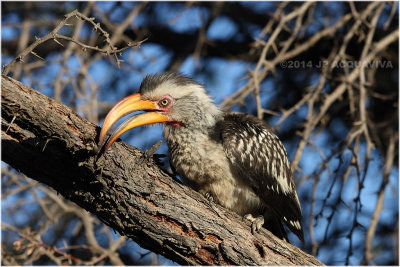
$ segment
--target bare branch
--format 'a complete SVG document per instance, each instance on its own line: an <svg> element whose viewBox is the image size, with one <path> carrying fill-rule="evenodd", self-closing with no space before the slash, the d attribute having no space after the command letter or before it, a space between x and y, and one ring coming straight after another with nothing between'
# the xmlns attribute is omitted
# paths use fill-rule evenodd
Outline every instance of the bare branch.
<svg viewBox="0 0 400 267"><path fill-rule="evenodd" d="M125 47L118 49L113 46L109 37L109 33L102 29L102 27L94 22L94 18L89 18L76 10L75 10L65 15L65 18L57 25L53 31L41 38L36 38L36 41L29 46L25 49L13 60L6 66L5 66L2 74L7 75L16 62L21 61L30 53L42 59L43 59L33 51L37 46L51 39L55 40L56 38L71 41L81 46L85 49L89 49L103 53L107 55L115 55L118 63L117 53L118 54L127 49L136 46L141 46L139 45L146 40L136 43L130 43ZM76 39L58 34L63 26L67 25L68 20L73 17L76 17L88 22L93 25L93 26L96 31L99 30L106 39L106 42L110 48L106 49L101 49L97 47L86 45L77 40Z"/></svg>

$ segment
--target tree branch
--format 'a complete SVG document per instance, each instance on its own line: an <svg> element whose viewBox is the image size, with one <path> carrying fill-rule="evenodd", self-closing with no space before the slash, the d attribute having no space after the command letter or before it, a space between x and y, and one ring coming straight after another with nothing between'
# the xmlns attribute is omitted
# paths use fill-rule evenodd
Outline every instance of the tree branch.
<svg viewBox="0 0 400 267"><path fill-rule="evenodd" d="M100 128L80 116L67 107L11 78L2 75L1 109L2 121L2 153L4 161L28 176L52 187L59 193L95 215L105 223L120 233L132 239L145 248L153 251L181 264L232 265L323 265L319 261L295 247L277 238L264 229L254 235L250 233L250 224L238 215L215 204L211 204L197 192L175 181L158 167L154 159L143 152L118 141L104 155L98 156L97 145Z"/></svg>

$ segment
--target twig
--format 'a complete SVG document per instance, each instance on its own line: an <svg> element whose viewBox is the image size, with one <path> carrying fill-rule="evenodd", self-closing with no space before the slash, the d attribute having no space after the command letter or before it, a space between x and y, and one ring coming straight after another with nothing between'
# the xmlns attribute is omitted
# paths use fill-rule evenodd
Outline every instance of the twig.
<svg viewBox="0 0 400 267"><path fill-rule="evenodd" d="M85 49L89 49L103 53L109 55L114 55L119 63L117 56L118 54L131 47L138 46L147 39L134 43L130 43L125 47L118 49L112 45L109 35L105 30L103 30L99 23L94 23L94 18L90 18L81 13L75 10L65 15L65 18L57 25L53 31L41 38L36 38L36 41L26 48L12 60L9 64L4 67L2 74L7 75L16 62L21 61L30 53L42 59L43 59L33 51L37 46L51 39L55 40L57 39L64 39L75 43L81 46ZM109 47L108 49L102 49L84 44L74 38L69 37L58 34L63 26L67 25L67 21L72 17L76 17L88 22L93 26L95 31L99 30L105 38L105 40Z"/></svg>
<svg viewBox="0 0 400 267"><path fill-rule="evenodd" d="M383 209L383 202L385 194L386 187L389 182L389 176L393 165L395 154L395 144L397 144L398 138L398 134L393 135L389 141L387 152L386 150L385 165L382 181L378 192L378 196L374 211L371 217L371 221L366 234L365 244L364 257L360 265L375 264L372 262L373 256L373 251L372 244L376 230L379 221L379 217Z"/></svg>

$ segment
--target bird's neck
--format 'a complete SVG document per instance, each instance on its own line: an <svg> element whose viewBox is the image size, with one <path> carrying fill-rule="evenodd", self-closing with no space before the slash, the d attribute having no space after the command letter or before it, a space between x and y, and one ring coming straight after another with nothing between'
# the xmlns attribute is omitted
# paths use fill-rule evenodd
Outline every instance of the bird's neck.
<svg viewBox="0 0 400 267"><path fill-rule="evenodd" d="M174 143L179 144L184 144L193 143L197 142L196 138L207 135L208 136L217 134L218 129L217 128L218 122L224 119L224 114L216 105L211 104L206 107L205 112L201 114L197 114L196 118L189 123L183 123L175 122L166 124L165 126L163 135L169 145Z"/></svg>

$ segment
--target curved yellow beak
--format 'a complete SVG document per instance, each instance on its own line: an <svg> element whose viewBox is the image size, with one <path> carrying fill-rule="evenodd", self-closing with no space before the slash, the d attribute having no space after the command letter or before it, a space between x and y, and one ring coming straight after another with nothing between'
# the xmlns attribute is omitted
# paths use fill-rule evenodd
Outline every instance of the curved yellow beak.
<svg viewBox="0 0 400 267"><path fill-rule="evenodd" d="M109 112L106 117L103 123L102 129L100 135L99 144L102 144L105 136L115 123L120 119L126 115L132 113L136 111L151 110L159 111L158 108L154 102L149 100L141 100L140 97L141 95L138 93L127 97L118 102ZM107 141L105 145L106 146L104 152L111 146L113 142L119 138L122 134L131 129L143 125L168 121L170 119L168 117L158 112L150 112L132 116L125 121L118 127L114 130L111 136Z"/></svg>

